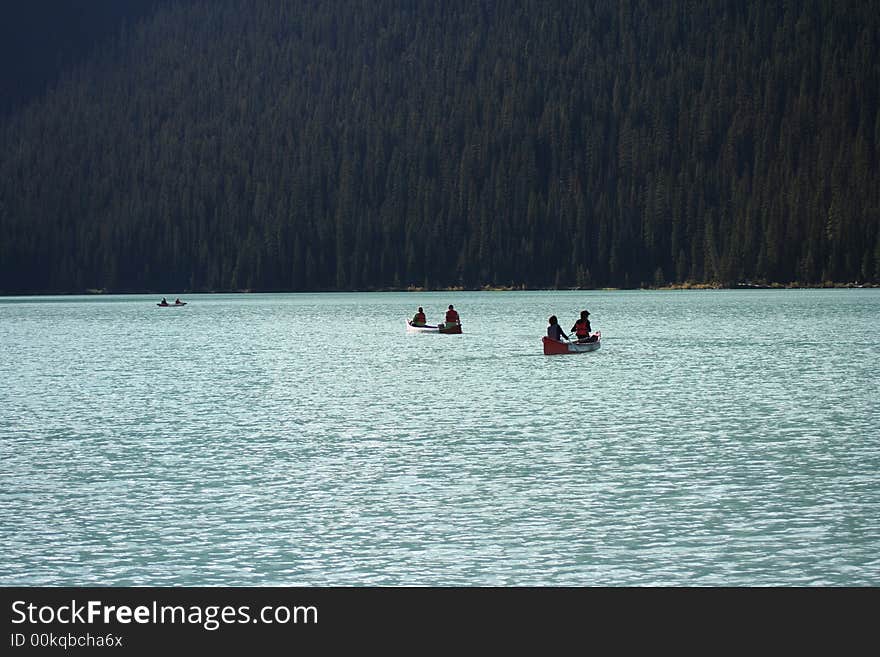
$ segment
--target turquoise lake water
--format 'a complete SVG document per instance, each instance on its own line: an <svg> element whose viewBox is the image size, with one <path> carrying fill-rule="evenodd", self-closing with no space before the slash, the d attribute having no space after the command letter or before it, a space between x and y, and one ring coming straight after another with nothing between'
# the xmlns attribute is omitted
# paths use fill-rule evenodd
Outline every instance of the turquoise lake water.
<svg viewBox="0 0 880 657"><path fill-rule="evenodd" d="M154 296L3 298L0 306L0 585L880 585L880 290L750 290L746 291L482 292L236 295L193 295L185 308L156 308ZM543 357L540 342L549 314L557 314L566 331L584 307L605 339L599 352ZM464 335L405 334L404 321L421 304L434 322L450 302L461 312Z"/></svg>

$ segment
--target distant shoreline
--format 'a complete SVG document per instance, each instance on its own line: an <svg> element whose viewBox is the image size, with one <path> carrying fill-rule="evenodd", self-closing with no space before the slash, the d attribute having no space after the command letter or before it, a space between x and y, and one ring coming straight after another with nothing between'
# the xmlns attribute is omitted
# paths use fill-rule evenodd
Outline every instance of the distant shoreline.
<svg viewBox="0 0 880 657"><path fill-rule="evenodd" d="M525 286L508 286L486 285L475 287L456 286L435 288L427 288L415 286L364 289L330 290L255 290L251 289L223 290L119 291L96 289L89 289L77 292L38 292L14 293L0 292L0 297L135 295L179 296L193 294L211 294L314 293L405 292L421 293L428 292L492 292L525 291L535 292L570 291L598 292L605 291L671 291L694 290L785 290L800 289L807 290L830 289L869 289L880 288L880 284L851 282L845 283L827 283L820 285L811 285L795 283L755 283L747 282L734 285L724 285L712 283L687 283L631 288L605 287L582 287L576 286L553 288L533 288Z"/></svg>

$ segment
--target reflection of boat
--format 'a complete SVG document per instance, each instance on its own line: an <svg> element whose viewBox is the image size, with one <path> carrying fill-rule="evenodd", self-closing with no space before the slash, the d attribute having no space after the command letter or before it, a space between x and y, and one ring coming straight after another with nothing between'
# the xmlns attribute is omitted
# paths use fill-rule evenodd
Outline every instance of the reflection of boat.
<svg viewBox="0 0 880 657"><path fill-rule="evenodd" d="M182 302L180 303L175 303L167 304L157 303L157 306L162 307L181 307L187 305L187 302Z"/></svg>
<svg viewBox="0 0 880 657"><path fill-rule="evenodd" d="M546 336L542 338L544 355L554 355L593 352L599 349L601 345L601 332L596 332L590 335L596 337L595 341L587 342L567 342L555 340Z"/></svg>
<svg viewBox="0 0 880 657"><path fill-rule="evenodd" d="M462 333L461 324L459 323L444 323L437 326L427 325L413 325L411 320L406 320L406 328L407 332L420 333L460 334Z"/></svg>

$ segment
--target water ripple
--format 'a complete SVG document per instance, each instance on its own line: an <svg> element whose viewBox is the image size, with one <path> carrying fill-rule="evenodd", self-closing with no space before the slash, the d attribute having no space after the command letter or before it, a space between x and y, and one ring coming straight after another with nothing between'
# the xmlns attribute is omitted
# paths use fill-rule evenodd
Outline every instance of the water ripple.
<svg viewBox="0 0 880 657"><path fill-rule="evenodd" d="M299 585L876 585L880 584L880 414L877 409L879 293L860 291L630 292L566 292L193 296L185 309L156 309L147 297L0 299L0 553L0 584ZM607 339L601 351L571 358L541 356L539 338L550 313L572 319L585 304ZM405 335L401 319L423 304L433 319L451 300L463 313L465 336Z"/></svg>

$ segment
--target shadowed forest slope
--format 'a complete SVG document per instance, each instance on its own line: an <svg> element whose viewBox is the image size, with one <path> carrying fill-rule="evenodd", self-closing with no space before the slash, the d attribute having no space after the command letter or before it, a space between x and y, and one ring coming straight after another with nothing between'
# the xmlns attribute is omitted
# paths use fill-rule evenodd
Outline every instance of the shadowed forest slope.
<svg viewBox="0 0 880 657"><path fill-rule="evenodd" d="M217 0L164 3L140 21L128 22L36 100L0 118L0 292L150 291L375 289L408 286L629 286L681 283L880 281L880 13L873 2L673 2L584 1Z"/></svg>

